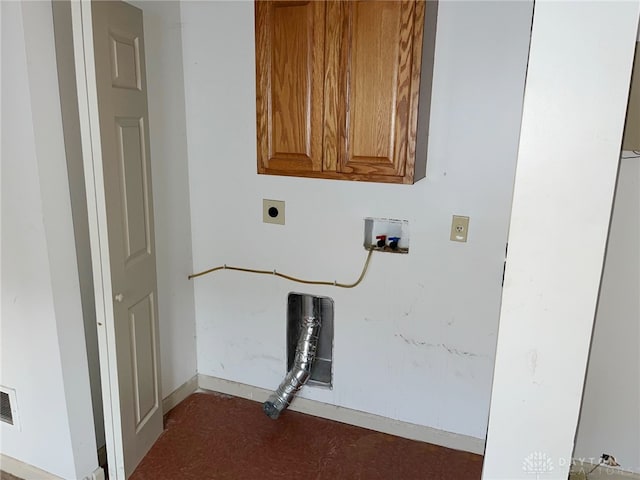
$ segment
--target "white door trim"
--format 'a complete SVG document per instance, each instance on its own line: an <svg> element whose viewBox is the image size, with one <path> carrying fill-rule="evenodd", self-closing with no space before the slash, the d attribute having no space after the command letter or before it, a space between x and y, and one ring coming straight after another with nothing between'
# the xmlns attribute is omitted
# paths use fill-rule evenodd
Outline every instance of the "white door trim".
<svg viewBox="0 0 640 480"><path fill-rule="evenodd" d="M485 480L524 478L566 479L569 473L581 403L613 202L640 10L640 1L630 2L537 2L534 13L509 233L509 243L499 323L483 476Z"/></svg>
<svg viewBox="0 0 640 480"><path fill-rule="evenodd" d="M102 394L104 414L106 448L109 461L109 478L116 480L125 479L123 451L122 447L120 417L114 414L113 406L119 397L116 371L114 315L112 302L113 294L111 290L111 273L108 248L107 221L99 123L97 87L95 72L95 61L93 43L93 33L90 0L71 1L73 38L83 159L94 286Z"/></svg>

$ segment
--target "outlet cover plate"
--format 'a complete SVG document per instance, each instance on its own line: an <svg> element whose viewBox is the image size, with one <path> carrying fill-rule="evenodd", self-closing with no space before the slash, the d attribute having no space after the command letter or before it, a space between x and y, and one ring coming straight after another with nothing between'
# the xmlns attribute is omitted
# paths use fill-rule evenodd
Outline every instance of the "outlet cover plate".
<svg viewBox="0 0 640 480"><path fill-rule="evenodd" d="M278 200L263 199L263 223L269 223L283 225L285 224L285 202Z"/></svg>
<svg viewBox="0 0 640 480"><path fill-rule="evenodd" d="M467 242L469 223L469 217L463 216L454 215L452 221L450 239L451 241L462 242Z"/></svg>

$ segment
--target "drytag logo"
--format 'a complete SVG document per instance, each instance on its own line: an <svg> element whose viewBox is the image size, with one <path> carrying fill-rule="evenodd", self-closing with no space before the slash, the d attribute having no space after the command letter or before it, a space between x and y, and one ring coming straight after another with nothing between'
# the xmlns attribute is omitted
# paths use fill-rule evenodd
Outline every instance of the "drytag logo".
<svg viewBox="0 0 640 480"><path fill-rule="evenodd" d="M538 475L552 472L554 469L553 463L550 457L546 454L542 452L533 452L526 457L523 461L523 465L522 467L524 472L530 474L536 474L536 480L540 476Z"/></svg>

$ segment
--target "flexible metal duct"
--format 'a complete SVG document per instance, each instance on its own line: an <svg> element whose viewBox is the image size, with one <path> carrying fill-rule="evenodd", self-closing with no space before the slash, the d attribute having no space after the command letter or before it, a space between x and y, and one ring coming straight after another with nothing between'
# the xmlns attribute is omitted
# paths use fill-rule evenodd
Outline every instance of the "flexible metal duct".
<svg viewBox="0 0 640 480"><path fill-rule="evenodd" d="M301 319L300 332L297 344L295 358L293 365L278 388L267 400L263 405L264 412L272 419L277 419L282 411L288 407L298 391L308 380L315 360L321 323L320 314L320 298L305 298L304 313Z"/></svg>

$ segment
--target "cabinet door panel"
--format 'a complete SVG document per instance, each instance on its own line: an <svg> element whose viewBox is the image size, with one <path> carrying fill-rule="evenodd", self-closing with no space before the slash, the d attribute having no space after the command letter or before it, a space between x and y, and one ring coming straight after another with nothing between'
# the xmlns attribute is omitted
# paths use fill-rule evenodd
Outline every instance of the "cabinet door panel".
<svg viewBox="0 0 640 480"><path fill-rule="evenodd" d="M415 1L355 1L346 3L345 8L347 17L346 56L346 90L348 109L345 122L346 140L345 150L340 157L339 172L403 176L406 162L412 70L412 55Z"/></svg>
<svg viewBox="0 0 640 480"><path fill-rule="evenodd" d="M256 57L258 152L260 172L279 171L322 171L322 124L323 102L324 2L309 1L256 2Z"/></svg>
<svg viewBox="0 0 640 480"><path fill-rule="evenodd" d="M325 55L324 88L324 118L323 171L328 172L338 172L338 158L344 155L346 130L342 127L346 125L346 81L345 70L347 49L345 47L348 43L347 35L348 31L346 19L346 2L339 0L326 2L326 11Z"/></svg>

